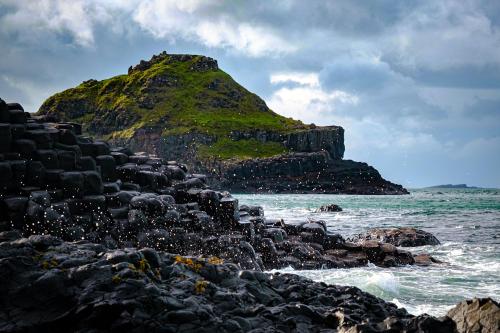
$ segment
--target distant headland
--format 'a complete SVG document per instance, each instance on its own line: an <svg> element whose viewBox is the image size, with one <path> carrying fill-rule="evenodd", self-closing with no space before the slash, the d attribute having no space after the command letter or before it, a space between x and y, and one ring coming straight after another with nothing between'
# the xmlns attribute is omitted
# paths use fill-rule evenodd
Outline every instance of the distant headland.
<svg viewBox="0 0 500 333"><path fill-rule="evenodd" d="M447 189L479 189L482 187L470 186L466 185L468 184L441 184L443 185L438 185L427 187L425 188Z"/></svg>

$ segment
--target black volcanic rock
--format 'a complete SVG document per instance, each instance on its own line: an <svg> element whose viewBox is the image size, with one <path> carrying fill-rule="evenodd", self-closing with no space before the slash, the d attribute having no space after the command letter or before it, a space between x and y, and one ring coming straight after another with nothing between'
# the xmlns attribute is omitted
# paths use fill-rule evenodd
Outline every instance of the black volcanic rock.
<svg viewBox="0 0 500 333"><path fill-rule="evenodd" d="M206 175L190 174L186 165L142 153L134 153L128 148L111 148L108 143L83 136L79 125L71 123L54 123L43 117L12 117L4 111L23 110L18 104L6 104L0 99L2 147L0 154L0 332L294 332L454 332L455 324L449 317L413 316L395 306L352 287L331 286L288 274L265 274L260 270L292 266L297 269L344 268L365 265L370 262L384 267L416 263L413 254L377 240L366 240L356 243L345 241L342 236L328 232L325 221L309 221L290 225L279 219L267 219L259 206L241 206L229 193L210 190ZM489 328L496 313L486 300L477 307L474 301L449 314L465 332L474 330L479 325ZM31 140L31 148L19 153L10 139L15 136L19 140ZM486 318L477 324L477 318Z"/></svg>
<svg viewBox="0 0 500 333"><path fill-rule="evenodd" d="M339 206L335 204L330 204L328 205L324 205L317 209L317 212L338 212L342 211L342 208Z"/></svg>
<svg viewBox="0 0 500 333"><path fill-rule="evenodd" d="M411 247L427 245L439 245L440 243L436 237L430 233L422 230L409 227L400 227L398 228L393 228L383 229L379 228L370 230L364 234L361 234L356 237L357 240L375 240L403 247Z"/></svg>
<svg viewBox="0 0 500 333"><path fill-rule="evenodd" d="M394 195L408 194L407 190L401 186L390 182L383 179L376 169L364 163L347 160L332 160L328 153L324 152L298 153L278 156L270 158L246 160L234 163L227 163L222 167L218 177L212 186L229 189L234 192L241 193L300 193L361 194Z"/></svg>
<svg viewBox="0 0 500 333"><path fill-rule="evenodd" d="M243 332L393 332L397 331L418 332L454 332L454 322L447 317L439 319L425 315L415 317L389 303L353 287L334 286L318 283L292 274L266 274L254 271L243 270L216 257L187 257L156 251L150 248L113 250L85 241L67 243L51 236L32 236L24 239L14 232L2 232L0 238L0 332Z"/></svg>

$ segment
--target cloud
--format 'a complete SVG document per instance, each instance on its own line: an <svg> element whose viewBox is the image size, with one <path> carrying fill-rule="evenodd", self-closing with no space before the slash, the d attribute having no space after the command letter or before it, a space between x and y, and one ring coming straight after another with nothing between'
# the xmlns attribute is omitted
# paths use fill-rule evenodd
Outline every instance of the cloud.
<svg viewBox="0 0 500 333"><path fill-rule="evenodd" d="M375 164L391 180L423 184L431 181L450 182L463 176L485 183L499 175L490 168L483 168L471 160L479 160L486 165L498 165L497 160L480 145L498 150L500 84L500 3L485 0L441 1L338 0L305 2L297 0L243 1L217 0L2 0L0 4L0 44L4 45L0 67L0 89L3 98L12 101L18 100L34 111L50 95L90 78L101 79L126 72L128 66L163 50L170 52L204 54L217 58L221 67L245 87L261 95L275 111L308 122L343 125L346 129L346 156ZM466 176L465 168L482 170L482 175Z"/></svg>
<svg viewBox="0 0 500 333"><path fill-rule="evenodd" d="M271 74L270 79L270 83L273 84L286 83L290 83L290 82L311 87L319 87L319 75L316 73L310 73L292 72L288 73L277 73Z"/></svg>
<svg viewBox="0 0 500 333"><path fill-rule="evenodd" d="M79 46L86 47L92 46L94 42L94 27L95 23L110 21L111 17L109 11L110 7L106 8L93 1L73 0L69 1L65 0L58 1L52 0L31 1L27 0L4 0L0 6L7 13L0 18L3 33L15 36L19 42L27 44L39 44L49 42L46 38L47 36L51 37L52 41L60 41L72 43Z"/></svg>
<svg viewBox="0 0 500 333"><path fill-rule="evenodd" d="M275 33L271 27L253 24L243 21L238 21L223 14L223 7L217 15L212 9L220 7L220 2L210 1L190 1L184 2L157 0L153 1L141 1L134 15L134 20L143 29L147 31L157 38L167 38L174 41L180 37L200 43L210 47L228 48L255 57L266 55L277 55L294 51L296 47ZM213 13L210 17L205 16L207 12Z"/></svg>
<svg viewBox="0 0 500 333"><path fill-rule="evenodd" d="M339 104L354 104L358 103L358 99L355 95L351 95L341 90L333 90L327 91L322 89L319 84L318 74L314 73L279 73L270 75L270 82L273 84L288 83L297 83L301 86L292 87L286 86L280 88L274 92L268 101L270 108L283 115L322 125L328 125L325 122L331 121L332 114L335 112L335 106Z"/></svg>

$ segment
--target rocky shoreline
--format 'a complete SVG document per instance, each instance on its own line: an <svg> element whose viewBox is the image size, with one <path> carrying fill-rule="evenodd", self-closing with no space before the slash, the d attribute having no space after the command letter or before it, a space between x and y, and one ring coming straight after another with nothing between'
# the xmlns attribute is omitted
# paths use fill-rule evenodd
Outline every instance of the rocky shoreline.
<svg viewBox="0 0 500 333"><path fill-rule="evenodd" d="M259 271L291 266L297 269L314 269L363 266L369 262L385 267L422 263L419 257L378 239L367 239L351 242L328 230L323 220L289 224L281 220L266 218L260 206L239 206L238 201L228 193L209 189L206 175L189 173L186 165L135 152L127 148L111 148L105 141L96 141L81 134L81 126L74 123L53 123L42 117L33 117L17 103L7 104L0 99L0 232L0 332L56 331L65 324L70 330L85 332L129 330L134 331L252 331L256 332L271 331L319 331L323 328L347 332L390 331L452 331L453 321L425 316L414 317L392 305L354 288L328 286L290 275L268 275Z"/></svg>
<svg viewBox="0 0 500 333"><path fill-rule="evenodd" d="M111 250L102 245L83 241L68 243L52 236L33 236L21 239L18 232L0 232L0 332L256 332L478 332L495 332L500 314L499 304L490 299L476 299L461 303L448 312L447 316L437 318L426 315L413 316L389 303L353 287L334 286L316 282L291 274L267 274L250 270L240 270L235 264L225 263L218 257L187 257L156 251L150 248Z"/></svg>

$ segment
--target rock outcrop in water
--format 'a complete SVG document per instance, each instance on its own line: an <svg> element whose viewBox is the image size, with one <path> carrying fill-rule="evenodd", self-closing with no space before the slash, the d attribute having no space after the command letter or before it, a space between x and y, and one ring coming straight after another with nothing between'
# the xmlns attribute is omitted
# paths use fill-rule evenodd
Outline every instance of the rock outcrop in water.
<svg viewBox="0 0 500 333"><path fill-rule="evenodd" d="M408 194L403 187L385 180L374 168L364 163L342 160L344 153L344 129L339 126L318 127L278 115L268 108L263 100L240 85L218 67L216 59L194 55L174 55L164 52L130 68L127 74L101 81L89 80L76 87L57 94L46 100L38 112L48 119L84 123L84 132L112 140L115 144L128 146L137 151L144 151L161 157L183 162L194 172L207 174L209 183L214 187L241 192L388 194Z"/></svg>
<svg viewBox="0 0 500 333"><path fill-rule="evenodd" d="M332 160L326 152L313 152L311 153L296 153L263 159L251 159L223 165L220 170L220 184L214 184L223 188L228 188L235 192L242 193L300 193L361 194L378 194L395 195L408 193L402 186L389 182L382 178L376 169L364 163L347 160Z"/></svg>
<svg viewBox="0 0 500 333"><path fill-rule="evenodd" d="M428 245L439 245L440 243L436 237L430 233L422 230L409 227L401 227L397 228L392 228L384 229L382 228L372 229L365 233L354 238L357 240L375 240L401 247L412 247Z"/></svg>

